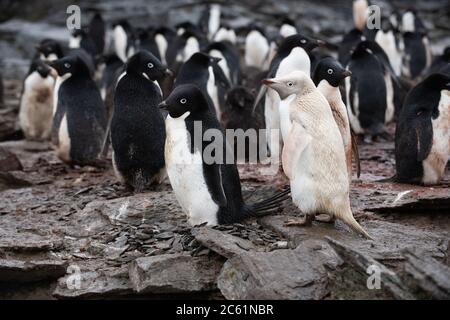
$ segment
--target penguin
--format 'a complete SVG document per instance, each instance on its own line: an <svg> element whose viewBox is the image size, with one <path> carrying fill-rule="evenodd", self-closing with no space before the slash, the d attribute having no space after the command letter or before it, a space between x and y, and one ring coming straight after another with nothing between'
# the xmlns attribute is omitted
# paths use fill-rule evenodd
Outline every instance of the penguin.
<svg viewBox="0 0 450 320"><path fill-rule="evenodd" d="M36 47L36 49L38 53L35 59L39 59L45 62L48 62L56 60L62 58L64 54L61 46L56 40L50 39L43 39Z"/></svg>
<svg viewBox="0 0 450 320"><path fill-rule="evenodd" d="M374 35L374 39L369 39L374 41L379 44L384 51L388 57L390 63L397 77L401 76L402 67L402 63L403 53L398 39L393 26L388 20L384 20L383 25L381 29L375 31Z"/></svg>
<svg viewBox="0 0 450 320"><path fill-rule="evenodd" d="M89 36L92 40L95 45L97 55L99 55L103 54L105 49L106 29L105 22L103 19L102 15L98 12L96 12L93 16L89 24L88 30L88 34Z"/></svg>
<svg viewBox="0 0 450 320"><path fill-rule="evenodd" d="M193 226L203 224L212 225L237 223L251 217L260 217L277 211L281 204L289 195L289 189L275 195L267 200L254 204L246 204L243 199L239 175L236 164L229 160L230 148L220 127L218 120L210 111L208 102L202 91L193 84L178 86L160 106L169 112L166 122L165 162L170 183L178 201L188 218L188 222ZM205 133L213 133L217 152L222 153L224 158L210 161L208 150L213 145L206 139ZM195 125L201 124L200 137L196 136L194 131Z"/></svg>
<svg viewBox="0 0 450 320"><path fill-rule="evenodd" d="M285 38L279 47L276 55L272 61L268 77L271 78L283 76L288 74L295 70L301 70L310 76L311 62L308 54L316 47L323 45L322 41L313 39L300 34L297 34L292 36ZM290 123L288 107L290 101L281 101L279 96L275 91L270 88L262 86L255 103L259 103L260 98L265 94L265 104L264 109L268 147L271 152L274 151L274 157L278 154L275 144L278 142L273 140L270 136L271 130L276 130L281 129L281 135L279 145L280 147L282 142L288 135L290 128Z"/></svg>
<svg viewBox="0 0 450 320"><path fill-rule="evenodd" d="M97 163L97 158L100 153L106 127L106 114L100 92L90 74L89 68L81 57L77 55L72 55L54 61L49 64L58 74L57 85L55 85L54 100L54 113L52 131L52 136L56 149L58 157L65 162L75 165L88 165Z"/></svg>
<svg viewBox="0 0 450 320"><path fill-rule="evenodd" d="M349 190L349 182L344 147L338 126L335 121L330 106L325 98L318 90L309 76L301 71L295 71L285 77L266 79L262 82L277 92L282 100L290 96L294 96L289 106L290 117L292 121L292 127L283 149L282 158L283 169L290 181L292 200L307 217L303 220L293 220L288 222L287 226L292 226L310 224L316 214L327 214L332 222L334 218L340 219L357 232L371 240L370 235L360 226L354 218L350 207Z"/></svg>
<svg viewBox="0 0 450 320"><path fill-rule="evenodd" d="M203 47L205 43L205 39L200 33L189 30L185 30L182 34L175 38L173 42L169 44L166 57L168 65L177 75L179 67L182 63L187 61L191 58L194 53L200 52L201 47Z"/></svg>
<svg viewBox="0 0 450 320"><path fill-rule="evenodd" d="M264 66L266 60L269 54L270 47L269 42L264 33L262 29L256 26L252 26L251 30L247 35L245 39L245 55L244 59L246 67L253 67L262 70Z"/></svg>
<svg viewBox="0 0 450 320"><path fill-rule="evenodd" d="M116 55L124 62L126 62L128 58L134 54L136 50L135 47L135 41L134 30L132 26L125 20L121 20L113 25L113 35L114 47Z"/></svg>
<svg viewBox="0 0 450 320"><path fill-rule="evenodd" d="M409 32L414 33L414 32L425 33L426 29L424 24L421 18L417 15L417 11L414 9L409 9L403 13L400 18L401 19L400 24L400 28L401 32L405 33Z"/></svg>
<svg viewBox="0 0 450 320"><path fill-rule="evenodd" d="M358 179L360 176L360 169L358 149L356 141L351 131L350 123L347 112L347 108L343 101L339 87L347 77L351 76L351 72L343 68L341 64L333 58L329 57L321 60L314 71L313 80L318 89L327 100L331 108L332 114L337 125L343 141L349 180L351 184L352 176L352 156L354 156L356 165Z"/></svg>
<svg viewBox="0 0 450 320"><path fill-rule="evenodd" d="M20 105L19 118L20 126L27 140L31 140L44 141L49 139L51 133L53 113L53 90L55 81L54 77L50 74L51 69L42 60L38 59L33 61L27 76L24 81Z"/></svg>
<svg viewBox="0 0 450 320"><path fill-rule="evenodd" d="M441 73L444 68L448 68L450 65L450 46L449 46L444 49L442 55L436 57L427 71L427 76L428 76L435 73Z"/></svg>
<svg viewBox="0 0 450 320"><path fill-rule="evenodd" d="M164 117L158 107L162 100L160 88L155 82L160 81L170 73L153 54L147 51L139 51L129 59L115 89L113 118L111 124L111 140L113 151L113 165L116 176L123 183L139 192L152 185L161 183L165 177L164 151L165 135Z"/></svg>
<svg viewBox="0 0 450 320"><path fill-rule="evenodd" d="M357 29L353 29L343 37L343 39L338 49L338 60L342 65L346 66L348 63L351 57L352 52L360 42L365 41L366 39L364 35L361 31Z"/></svg>
<svg viewBox="0 0 450 320"><path fill-rule="evenodd" d="M157 59L161 61L161 58L159 49L154 36L152 28L137 28L136 30L137 46L138 50L143 50L151 52Z"/></svg>
<svg viewBox="0 0 450 320"><path fill-rule="evenodd" d="M450 75L438 74L433 74L420 83L410 91L406 99L397 124L395 143L396 174L394 178L395 182L428 185L436 185L443 178L450 153Z"/></svg>
<svg viewBox="0 0 450 320"><path fill-rule="evenodd" d="M94 41L89 34L87 30L83 29L75 29L72 33L71 38L69 44L69 48L72 49L78 49L80 48L86 51L92 58L95 61L99 53L96 45Z"/></svg>
<svg viewBox="0 0 450 320"><path fill-rule="evenodd" d="M232 45L236 45L237 39L236 33L232 27L223 24L215 34L213 38L214 43L215 42L228 42L232 44Z"/></svg>
<svg viewBox="0 0 450 320"><path fill-rule="evenodd" d="M160 26L154 30L154 35L155 41L157 45L161 59L161 61L164 65L168 65L166 57L167 51L169 45L173 40L176 36L176 32L172 29L164 26Z"/></svg>
<svg viewBox="0 0 450 320"><path fill-rule="evenodd" d="M207 36L208 40L212 40L215 34L216 34L220 27L221 6L218 4L212 4L207 6L206 10L204 10L200 19L200 26L202 30Z"/></svg>
<svg viewBox="0 0 450 320"><path fill-rule="evenodd" d="M194 84L205 94L211 112L216 115L219 120L221 119L221 113L222 113L219 96L219 91L216 82L216 76L218 73L217 69L221 70L219 66L218 67L219 58L212 57L204 53L198 52L193 55L188 61L182 65L174 83L174 88L187 84Z"/></svg>
<svg viewBox="0 0 450 320"><path fill-rule="evenodd" d="M103 101L104 101L108 116L112 114L113 102L114 92L118 78L122 73L122 69L124 65L122 61L115 53L111 53L103 56L104 69L103 67L100 85L100 90Z"/></svg>
<svg viewBox="0 0 450 320"><path fill-rule="evenodd" d="M176 34L179 36L183 35L186 31L188 31L194 34L201 35L199 34L203 35L204 33L202 29L198 26L190 21L183 21L185 22L181 22L176 25L175 24Z"/></svg>
<svg viewBox="0 0 450 320"><path fill-rule="evenodd" d="M288 18L285 18L282 22L279 30L279 34L284 38L297 34L298 32L297 28L294 21Z"/></svg>
<svg viewBox="0 0 450 320"><path fill-rule="evenodd" d="M405 77L409 78L414 80L423 75L423 74L431 65L432 61L432 57L430 45L429 40L427 36L424 32L406 32L403 36L404 40L405 52L403 63L403 67L402 72Z"/></svg>
<svg viewBox="0 0 450 320"><path fill-rule="evenodd" d="M241 73L239 61L239 57L238 53L230 42L223 42L215 42L210 44L205 50L205 52L212 56L221 59L218 63L227 79L231 85L236 86L240 83L241 79Z"/></svg>
<svg viewBox="0 0 450 320"><path fill-rule="evenodd" d="M352 73L352 77L345 79L346 99L349 117L352 129L357 134L366 134L375 137L385 133L385 124L393 119L395 111L392 81L392 75L389 71L386 65L388 62L387 58L382 54L382 50L376 43L368 41L363 41L357 46L352 55L347 67Z"/></svg>
<svg viewBox="0 0 450 320"><path fill-rule="evenodd" d="M258 113L253 113L252 110L255 99L255 97L250 90L242 86L237 86L229 90L226 97L226 102L222 118L223 128L234 130L234 132L238 134L238 130L243 130L244 134L250 130L254 130L257 133L264 128L264 122L262 114ZM239 153L237 141L239 137L233 137L234 141L229 141L230 145L234 147L234 153L236 161L243 161L258 160L251 158L252 154L249 152L254 151L259 157L259 135L257 135L258 140L253 140L250 138L245 137L245 154L240 155Z"/></svg>

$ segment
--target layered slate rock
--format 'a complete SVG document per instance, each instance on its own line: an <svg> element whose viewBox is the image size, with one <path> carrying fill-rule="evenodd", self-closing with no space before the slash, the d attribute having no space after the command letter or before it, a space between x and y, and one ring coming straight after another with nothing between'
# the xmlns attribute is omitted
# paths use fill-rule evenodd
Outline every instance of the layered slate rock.
<svg viewBox="0 0 450 320"><path fill-rule="evenodd" d="M134 290L139 293L165 294L170 293L183 293L209 291L217 289L216 280L224 261L215 257L202 256L198 257L192 257L187 254L167 254L158 256L138 258L131 263L129 271L129 276Z"/></svg>
<svg viewBox="0 0 450 320"><path fill-rule="evenodd" d="M337 268L342 262L330 247L324 241L307 241L294 250L279 250L271 252L246 252L232 258L226 262L218 279L218 286L222 294L228 299L278 299L303 300L322 299L329 293L327 289L328 281L328 270Z"/></svg>

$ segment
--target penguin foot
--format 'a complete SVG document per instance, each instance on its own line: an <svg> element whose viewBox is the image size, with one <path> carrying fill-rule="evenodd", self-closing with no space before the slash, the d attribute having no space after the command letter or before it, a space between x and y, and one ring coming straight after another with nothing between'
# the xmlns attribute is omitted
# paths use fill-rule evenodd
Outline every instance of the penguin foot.
<svg viewBox="0 0 450 320"><path fill-rule="evenodd" d="M315 217L307 215L303 218L291 219L286 222L285 222L284 226L288 227L301 226L311 226L312 223Z"/></svg>
<svg viewBox="0 0 450 320"><path fill-rule="evenodd" d="M335 222L335 218L334 217L327 214L320 214L322 215L317 215L315 218L316 221L324 223L333 223Z"/></svg>

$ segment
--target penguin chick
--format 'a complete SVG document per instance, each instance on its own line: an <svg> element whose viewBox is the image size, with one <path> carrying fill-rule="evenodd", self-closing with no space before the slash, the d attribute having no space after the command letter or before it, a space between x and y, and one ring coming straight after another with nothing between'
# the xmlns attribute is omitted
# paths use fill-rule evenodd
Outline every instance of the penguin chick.
<svg viewBox="0 0 450 320"><path fill-rule="evenodd" d="M50 39L43 39L36 47L36 49L38 53L35 59L39 58L40 59L45 62L48 62L56 60L62 58L64 54L61 46L56 40Z"/></svg>
<svg viewBox="0 0 450 320"><path fill-rule="evenodd" d="M296 71L286 76L273 79L267 79L262 82L280 94L281 100L293 95L295 95L289 106L290 117L292 122L292 127L283 149L282 158L283 169L290 180L293 201L306 216L305 221L292 221L287 225L303 225L311 222L313 217L318 214L327 214L332 219L337 218L349 225L352 229L370 239L369 235L357 222L353 216L350 205L348 175L344 147L338 127L334 119L330 106L325 98L316 87L308 75L301 71Z"/></svg>
<svg viewBox="0 0 450 320"><path fill-rule="evenodd" d="M288 197L289 190L284 191L264 201L250 205L245 203L242 196L240 180L236 164L228 158L230 150L216 117L210 111L207 100L201 90L194 85L188 84L176 88L161 106L169 111L166 123L166 132L165 157L167 172L174 192L191 225L197 225L205 223L211 225L236 223L251 217L260 217L271 213L277 210L282 202ZM215 141L208 140L204 134L212 134ZM222 154L222 157L217 158L212 155ZM201 130L193 129L201 124Z"/></svg>
<svg viewBox="0 0 450 320"><path fill-rule="evenodd" d="M360 176L360 171L358 149L356 143L356 139L354 139L351 130L346 106L343 101L339 87L345 78L351 76L351 72L343 68L341 64L330 56L321 60L314 71L313 80L319 90L327 100L331 108L335 120L340 132L343 141L346 158L348 175L349 175L349 183L352 179L352 152L355 157L355 161L357 165L358 177Z"/></svg>
<svg viewBox="0 0 450 320"><path fill-rule="evenodd" d="M84 61L84 59L77 55L71 55L58 60L54 61L48 65L57 71L58 76L55 87L54 98L54 113L52 133L56 147L58 157L64 161L72 164L83 165L95 164L99 155L104 137L106 126L106 114L100 92L90 74L90 70Z"/></svg>
<svg viewBox="0 0 450 320"><path fill-rule="evenodd" d="M41 141L49 139L51 131L53 114L53 91L55 80L50 74L51 70L41 59L33 61L28 74L24 82L20 105L19 122L22 130L27 140L34 140Z"/></svg>
<svg viewBox="0 0 450 320"><path fill-rule="evenodd" d="M111 126L111 139L113 151L113 165L116 175L121 182L140 192L155 183L161 183L165 177L164 162L164 153L165 131L164 118L158 106L162 99L161 90L155 81L161 81L169 72L154 55L147 51L139 51L127 61L125 72L121 75L116 87L114 101L114 111Z"/></svg>

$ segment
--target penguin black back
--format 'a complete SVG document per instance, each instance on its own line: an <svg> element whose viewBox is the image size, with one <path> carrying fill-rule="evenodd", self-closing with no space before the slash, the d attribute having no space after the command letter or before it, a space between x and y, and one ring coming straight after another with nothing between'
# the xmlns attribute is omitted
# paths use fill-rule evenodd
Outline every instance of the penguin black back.
<svg viewBox="0 0 450 320"><path fill-rule="evenodd" d="M418 32L406 32L404 35L405 53L408 58L405 62L408 64L409 72L409 76L414 79L421 75L427 66L427 50L424 44L424 40L425 34Z"/></svg>
<svg viewBox="0 0 450 320"><path fill-rule="evenodd" d="M88 32L89 35L96 47L96 54L98 55L103 54L105 46L105 44L106 28L105 23L100 13L98 12L96 13L95 13L91 20L89 25Z"/></svg>
<svg viewBox="0 0 450 320"><path fill-rule="evenodd" d="M423 182L424 174L424 168L422 163L429 155L434 141L433 136L434 135L432 121L441 116L439 110L439 105L442 90L450 91L450 76L442 74L433 74L426 79L411 90L406 99L397 124L395 144L396 172L396 181L404 183L415 183L419 184ZM448 139L448 137L437 137L440 139ZM449 159L447 154L446 159Z"/></svg>
<svg viewBox="0 0 450 320"><path fill-rule="evenodd" d="M239 61L239 56L237 52L232 44L227 42L213 42L206 48L205 52L209 53L213 50L217 50L223 57L225 59L226 67L228 70L228 74L229 78L228 79L232 85L237 85L240 83L241 73Z"/></svg>
<svg viewBox="0 0 450 320"><path fill-rule="evenodd" d="M143 29L145 28L138 28L136 31L137 36L136 37L138 42L138 46L140 50L145 50L151 52L157 59L161 61L161 57L160 54L154 35L154 30L151 28Z"/></svg>

